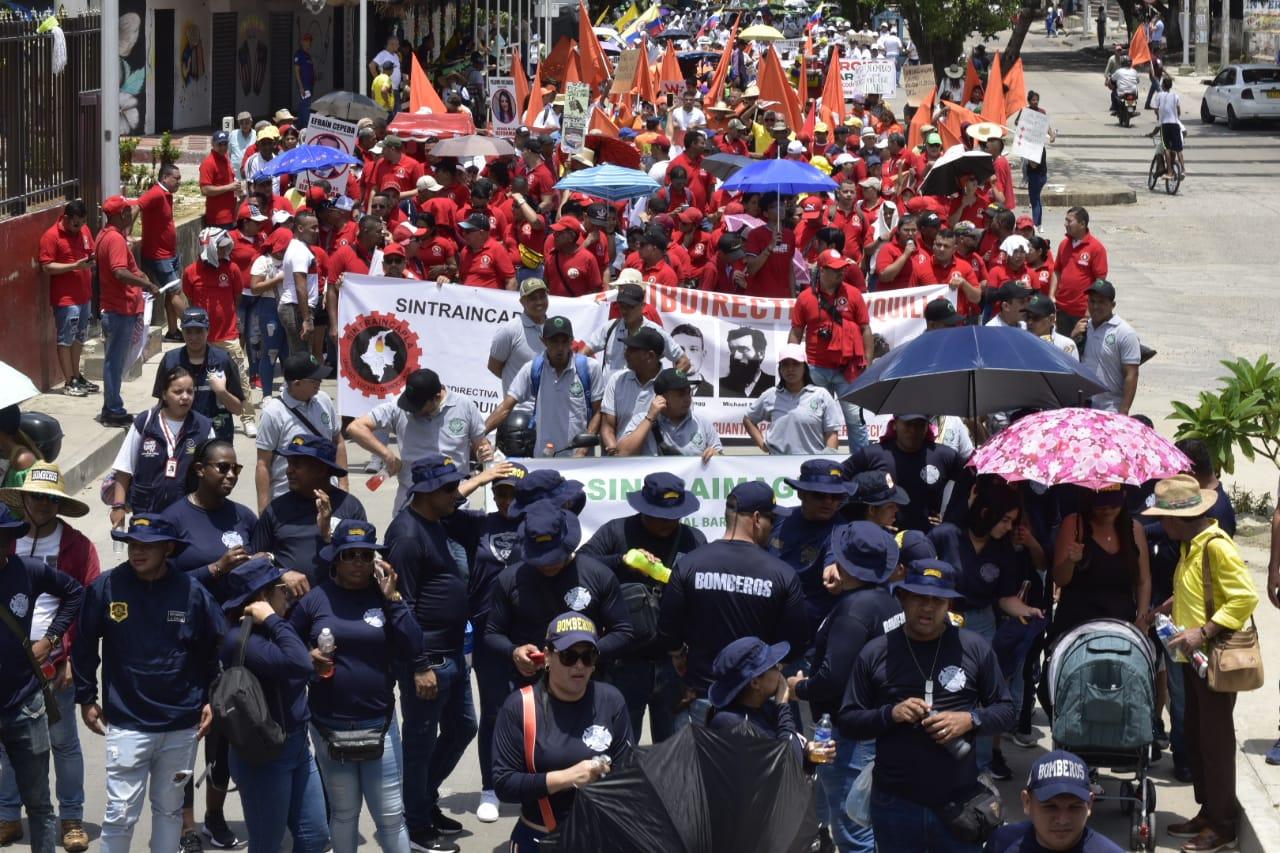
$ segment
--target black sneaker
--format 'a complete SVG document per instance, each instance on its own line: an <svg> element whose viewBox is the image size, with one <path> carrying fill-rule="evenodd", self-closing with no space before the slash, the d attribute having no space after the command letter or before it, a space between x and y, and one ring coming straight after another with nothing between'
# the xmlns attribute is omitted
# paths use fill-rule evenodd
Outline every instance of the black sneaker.
<svg viewBox="0 0 1280 853"><path fill-rule="evenodd" d="M994 751L988 767L988 771L993 779L1000 780L1008 780L1012 778L1012 773L1001 751Z"/></svg>
<svg viewBox="0 0 1280 853"><path fill-rule="evenodd" d="M454 835L463 831L463 824L456 820L444 814L438 806L433 811L433 826L436 831L443 835Z"/></svg>
<svg viewBox="0 0 1280 853"><path fill-rule="evenodd" d="M1162 720L1156 722L1154 729L1154 742L1162 749L1168 750L1170 746L1170 739Z"/></svg>
<svg viewBox="0 0 1280 853"><path fill-rule="evenodd" d="M203 844L198 831L193 830L183 834L180 839L179 853L203 853Z"/></svg>
<svg viewBox="0 0 1280 853"><path fill-rule="evenodd" d="M228 826L222 813L218 812L206 812L202 832L214 847L224 849L235 849L241 845L241 841Z"/></svg>
<svg viewBox="0 0 1280 853"><path fill-rule="evenodd" d="M166 332L163 337L163 342L183 343L185 339L180 331L176 331L172 332Z"/></svg>
<svg viewBox="0 0 1280 853"><path fill-rule="evenodd" d="M127 413L121 414L109 414L104 412L100 414L98 419L101 425L108 427L129 427L133 425L134 418Z"/></svg>
<svg viewBox="0 0 1280 853"><path fill-rule="evenodd" d="M75 377L73 381L89 393L100 393L101 389L99 385L88 380L82 375Z"/></svg>
<svg viewBox="0 0 1280 853"><path fill-rule="evenodd" d="M452 842L445 839L434 829L426 829L409 833L410 849L422 853L460 853L460 847Z"/></svg>

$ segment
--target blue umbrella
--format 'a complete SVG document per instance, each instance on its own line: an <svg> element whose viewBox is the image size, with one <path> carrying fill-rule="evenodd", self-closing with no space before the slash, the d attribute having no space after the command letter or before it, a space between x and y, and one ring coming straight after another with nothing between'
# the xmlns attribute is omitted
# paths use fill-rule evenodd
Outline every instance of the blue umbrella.
<svg viewBox="0 0 1280 853"><path fill-rule="evenodd" d="M755 162L739 170L725 181L723 189L730 192L745 192L760 193L775 192L781 195L796 195L801 193L834 192L838 187L837 183L826 176L819 170L805 162L782 159L770 159Z"/></svg>
<svg viewBox="0 0 1280 853"><path fill-rule="evenodd" d="M555 188L579 192L610 201L630 200L647 196L658 190L661 186L645 172L606 163L601 165L573 172L563 178L556 184Z"/></svg>
<svg viewBox="0 0 1280 853"><path fill-rule="evenodd" d="M319 145L300 145L295 148L278 155L262 168L258 174L269 177L306 171L322 171L345 165L355 165L361 162L358 158L332 147Z"/></svg>
<svg viewBox="0 0 1280 853"><path fill-rule="evenodd" d="M844 398L877 413L976 416L1028 407L1049 408L1083 405L1085 399L1106 390L1092 373L1075 358L1019 327L966 326L928 331L880 359L858 378Z"/></svg>

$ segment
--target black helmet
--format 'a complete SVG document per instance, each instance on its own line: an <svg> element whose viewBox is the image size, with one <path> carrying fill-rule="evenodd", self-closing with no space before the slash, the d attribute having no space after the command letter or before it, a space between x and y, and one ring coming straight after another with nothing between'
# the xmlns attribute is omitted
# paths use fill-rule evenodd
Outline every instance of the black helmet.
<svg viewBox="0 0 1280 853"><path fill-rule="evenodd" d="M54 462L60 452L64 433L58 420L48 414L37 412L22 412L20 419L19 433L29 440L38 456L45 462Z"/></svg>
<svg viewBox="0 0 1280 853"><path fill-rule="evenodd" d="M531 413L516 411L511 413L497 430L496 438L498 447L507 457L532 457L535 451L536 433L533 427Z"/></svg>

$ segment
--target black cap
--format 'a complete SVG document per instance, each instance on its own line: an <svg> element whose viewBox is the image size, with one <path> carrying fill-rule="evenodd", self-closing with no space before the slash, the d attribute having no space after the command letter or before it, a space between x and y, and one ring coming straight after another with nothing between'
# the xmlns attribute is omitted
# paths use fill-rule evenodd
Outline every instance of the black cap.
<svg viewBox="0 0 1280 853"><path fill-rule="evenodd" d="M649 326L643 326L628 337L624 343L627 348L647 349L660 356L665 352L666 344L662 334Z"/></svg>
<svg viewBox="0 0 1280 853"><path fill-rule="evenodd" d="M547 319L542 326L542 331L541 335L543 339L550 339L557 336L563 335L573 339L573 331L571 323L568 318L561 316L556 316Z"/></svg>
<svg viewBox="0 0 1280 853"><path fill-rule="evenodd" d="M1056 313L1056 307L1054 302L1047 295L1037 292L1031 298L1026 309L1028 315L1039 317L1045 317Z"/></svg>
<svg viewBox="0 0 1280 853"><path fill-rule="evenodd" d="M194 328L202 328L206 330L210 328L210 320L207 312L204 308L196 307L189 307L182 312L181 319L181 329Z"/></svg>
<svg viewBox="0 0 1280 853"><path fill-rule="evenodd" d="M489 231L491 227L490 217L486 214L481 212L472 213L472 214L458 224L458 228L467 231Z"/></svg>
<svg viewBox="0 0 1280 853"><path fill-rule="evenodd" d="M656 378L654 384L654 393L660 395L671 391L688 390L691 386L686 372L668 368L661 371Z"/></svg>
<svg viewBox="0 0 1280 853"><path fill-rule="evenodd" d="M745 256L744 243L742 235L734 233L725 233L718 240L717 249L722 261L726 263L732 263Z"/></svg>
<svg viewBox="0 0 1280 853"><path fill-rule="evenodd" d="M941 323L948 326L954 326L960 323L961 318L953 304L944 297L939 297L927 302L924 311L924 318L927 323Z"/></svg>
<svg viewBox="0 0 1280 853"><path fill-rule="evenodd" d="M921 215L917 221L919 227L929 227L938 228L942 226L942 221L937 213L930 211Z"/></svg>
<svg viewBox="0 0 1280 853"><path fill-rule="evenodd" d="M295 353L286 358L283 365L283 372L285 380L289 382L306 379L325 379L328 375L329 369L313 355L309 353Z"/></svg>
<svg viewBox="0 0 1280 853"><path fill-rule="evenodd" d="M1099 279L1094 281L1086 291L1089 294L1096 294L1111 301L1115 301L1116 297L1116 291L1114 285L1106 279Z"/></svg>
<svg viewBox="0 0 1280 853"><path fill-rule="evenodd" d="M644 304L645 300L645 290L641 285L632 283L627 283L619 286L617 296L617 301L620 305L633 307Z"/></svg>
<svg viewBox="0 0 1280 853"><path fill-rule="evenodd" d="M1029 288L1019 281L1014 280L1010 280L1003 283L996 291L994 295L995 299L1002 301L1012 301L1018 299L1026 299L1030 298L1034 291Z"/></svg>
<svg viewBox="0 0 1280 853"><path fill-rule="evenodd" d="M609 205L604 202L596 202L587 207L586 212L586 216L588 220L603 224L608 221L609 213Z"/></svg>
<svg viewBox="0 0 1280 853"><path fill-rule="evenodd" d="M437 397L442 389L442 385L436 372L426 368L422 368L410 373L406 380L406 385L397 402L399 408L409 413L416 414L431 400Z"/></svg>

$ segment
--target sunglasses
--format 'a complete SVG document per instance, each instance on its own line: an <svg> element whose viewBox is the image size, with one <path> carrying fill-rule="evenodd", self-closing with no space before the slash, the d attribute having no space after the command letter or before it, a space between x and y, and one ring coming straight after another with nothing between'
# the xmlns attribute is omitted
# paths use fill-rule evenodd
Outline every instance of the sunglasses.
<svg viewBox="0 0 1280 853"><path fill-rule="evenodd" d="M238 475L243 471L243 465L224 461L206 465L216 470L223 475L233 472Z"/></svg>
<svg viewBox="0 0 1280 853"><path fill-rule="evenodd" d="M570 649L559 652L557 656L561 664L566 667L573 667L580 661L587 667L593 667L597 664L599 657L598 649L591 648L581 651Z"/></svg>
<svg viewBox="0 0 1280 853"><path fill-rule="evenodd" d="M375 552L370 549L351 549L342 552L342 559L352 562L369 563L373 563L375 559Z"/></svg>

